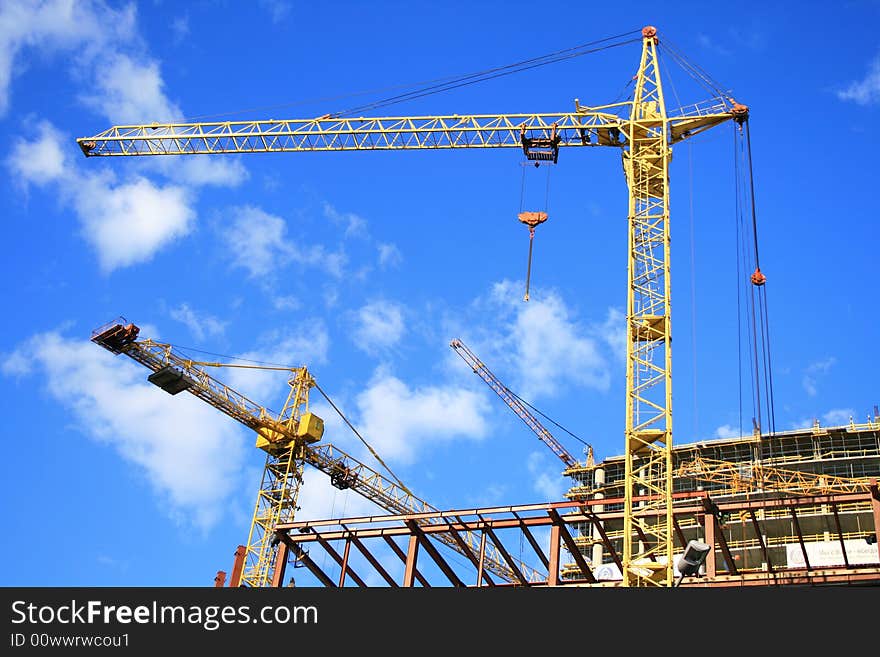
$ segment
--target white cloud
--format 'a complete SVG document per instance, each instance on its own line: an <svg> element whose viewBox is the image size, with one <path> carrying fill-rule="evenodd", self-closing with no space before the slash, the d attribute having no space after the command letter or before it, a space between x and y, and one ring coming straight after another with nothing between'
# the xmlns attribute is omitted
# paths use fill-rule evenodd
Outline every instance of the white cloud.
<svg viewBox="0 0 880 657"><path fill-rule="evenodd" d="M158 62L145 60L139 61L126 54L116 52L104 56L94 71L94 88L82 96L83 103L99 112L115 124L142 124L154 122L170 122L184 118L181 109L167 97L164 91L164 83Z"/></svg>
<svg viewBox="0 0 880 657"><path fill-rule="evenodd" d="M191 195L187 189L173 185L158 185L138 175L120 184L109 169L83 175L65 155L61 135L49 122L39 122L34 140L19 138L13 145L6 165L21 184L44 186L51 183L58 186L60 200L72 205L79 218L82 236L96 251L101 268L106 274L118 268L149 261L157 251L190 232L195 216Z"/></svg>
<svg viewBox="0 0 880 657"><path fill-rule="evenodd" d="M147 383L145 369L122 356L114 356L89 341L66 338L57 331L34 335L3 360L4 373L20 373L25 369L42 374L48 392L71 416L77 427L92 439L111 447L125 460L139 468L161 499L161 506L182 524L207 529L222 519L229 494L238 486L246 443L237 423L190 394L172 396Z"/></svg>
<svg viewBox="0 0 880 657"><path fill-rule="evenodd" d="M867 74L862 80L852 82L844 89L837 92L838 99L846 101L853 101L860 105L868 105L880 102L880 55L878 55L872 60Z"/></svg>
<svg viewBox="0 0 880 657"><path fill-rule="evenodd" d="M301 307L302 305L298 298L292 295L288 295L284 296L278 296L272 299L273 308L280 311L287 310L295 310Z"/></svg>
<svg viewBox="0 0 880 657"><path fill-rule="evenodd" d="M380 515L389 512L361 495L349 489L342 491L332 486L328 475L307 465L304 473L299 500L300 511L296 512L296 519L301 521L371 515Z"/></svg>
<svg viewBox="0 0 880 657"><path fill-rule="evenodd" d="M726 424L718 427L715 431L715 437L724 439L735 438L740 437L741 433L739 428Z"/></svg>
<svg viewBox="0 0 880 657"><path fill-rule="evenodd" d="M802 382L802 386L809 396L816 396L818 379L823 375L829 371L832 366L836 363L836 358L829 357L822 360L811 363L804 371Z"/></svg>
<svg viewBox="0 0 880 657"><path fill-rule="evenodd" d="M179 43L185 39L190 33L190 29L188 16L177 16L172 20L171 27L174 42Z"/></svg>
<svg viewBox="0 0 880 657"><path fill-rule="evenodd" d="M150 169L159 173L168 179L198 187L205 186L237 187L249 178L249 173L240 161L229 156L218 158L208 155L191 155L193 156L149 158L146 164Z"/></svg>
<svg viewBox="0 0 880 657"><path fill-rule="evenodd" d="M259 4L269 13L271 21L276 24L284 20L289 14L292 8L291 4L284 0L259 0Z"/></svg>
<svg viewBox="0 0 880 657"><path fill-rule="evenodd" d="M379 243L377 247L378 251L378 256L379 266L384 269L398 266L402 261L402 255L398 247L392 243Z"/></svg>
<svg viewBox="0 0 880 657"><path fill-rule="evenodd" d="M565 478L560 474L563 466L554 469L549 466L547 456L540 452L531 452L527 459L527 467L529 472L534 478L532 484L534 490L542 496L542 501L558 501L564 499L564 494L568 488Z"/></svg>
<svg viewBox="0 0 880 657"><path fill-rule="evenodd" d="M483 342L492 359L515 372L513 379L509 384L517 393L530 400L557 394L564 384L572 384L603 391L608 389L610 382L609 366L600 352L599 344L590 334L596 331L576 321L562 298L553 291L534 291L529 302L522 302L522 287L506 280L493 285L488 302L478 301L478 307L485 305L485 311L494 318L500 329ZM605 338L614 341L614 329Z"/></svg>
<svg viewBox="0 0 880 657"><path fill-rule="evenodd" d="M325 202L323 205L323 210L324 216L337 224L345 226L344 237L349 238L355 237L368 238L369 234L366 220L354 213L342 213L329 203Z"/></svg>
<svg viewBox="0 0 880 657"><path fill-rule="evenodd" d="M202 341L207 337L219 336L223 335L225 331L226 323L213 316L196 312L186 303L182 303L178 307L171 309L169 313L171 318L186 325L197 341Z"/></svg>
<svg viewBox="0 0 880 657"><path fill-rule="evenodd" d="M162 248L191 231L195 218L191 196L185 188L171 185L159 186L144 177L135 177L131 181L114 185L114 176L97 174L81 179L78 190L69 189L68 193L75 194L73 203L81 220L84 237L97 251L101 268L106 274L118 268L149 261Z"/></svg>
<svg viewBox="0 0 880 657"><path fill-rule="evenodd" d="M133 39L136 7L132 2L115 10L100 0L5 0L0 6L0 115L5 114L9 107L11 82L15 74L20 74L27 64L26 53L30 50L38 50L50 54L72 52L78 62L91 61L110 44L127 42Z"/></svg>
<svg viewBox="0 0 880 657"><path fill-rule="evenodd" d="M270 277L288 262L295 262L301 265L318 267L338 278L343 276L347 259L343 252L330 253L320 244L304 250L286 238L287 230L286 222L280 217L270 214L255 206L243 206L232 209L233 221L224 234L224 238L231 253L234 265L246 269L252 278Z"/></svg>
<svg viewBox="0 0 880 657"><path fill-rule="evenodd" d="M832 409L821 416L826 426L840 426L849 424L854 415L854 411L848 408L846 409Z"/></svg>
<svg viewBox="0 0 880 657"><path fill-rule="evenodd" d="M722 45L716 40L703 33L697 34L697 40L700 46L706 49L721 55L726 56L731 54L730 50Z"/></svg>
<svg viewBox="0 0 880 657"><path fill-rule="evenodd" d="M611 349L614 355L621 361L625 361L626 357L627 339L627 330L626 317L623 312L615 308L609 308L605 322L597 329L600 336L608 345Z"/></svg>
<svg viewBox="0 0 880 657"><path fill-rule="evenodd" d="M61 145L63 137L53 125L46 121L41 121L36 124L37 135L31 142L20 138L13 144L10 154L6 161L7 165L24 185L33 184L39 186L56 181L66 176L68 171L68 164L65 152Z"/></svg>
<svg viewBox="0 0 880 657"><path fill-rule="evenodd" d="M282 218L269 214L251 205L235 209L233 223L225 234L226 241L233 255L234 264L247 270L252 277L268 276L287 257L292 256L293 246L285 239L286 225Z"/></svg>
<svg viewBox="0 0 880 657"><path fill-rule="evenodd" d="M352 337L356 346L369 354L374 354L384 349L392 347L398 343L405 331L402 307L396 303L384 301L371 301L357 311L355 317L356 326L353 332Z"/></svg>
<svg viewBox="0 0 880 657"><path fill-rule="evenodd" d="M413 389L399 379L380 368L375 373L365 390L358 395L355 402L360 419L359 431L386 461L391 459L411 463L420 451L432 443L447 441L459 438L478 439L485 437L488 428L486 418L489 407L484 397L472 391L452 386L427 386Z"/></svg>
<svg viewBox="0 0 880 657"><path fill-rule="evenodd" d="M255 364L270 364L286 367L306 367L311 369L314 365L326 362L329 345L329 338L325 327L320 320L307 320L301 325L309 327L308 331L296 330L268 332L259 339L259 348L236 355L241 361L234 361L243 364L253 360ZM223 375L224 382L256 403L279 411L289 389L287 382L289 374L282 371L240 368L229 368Z"/></svg>

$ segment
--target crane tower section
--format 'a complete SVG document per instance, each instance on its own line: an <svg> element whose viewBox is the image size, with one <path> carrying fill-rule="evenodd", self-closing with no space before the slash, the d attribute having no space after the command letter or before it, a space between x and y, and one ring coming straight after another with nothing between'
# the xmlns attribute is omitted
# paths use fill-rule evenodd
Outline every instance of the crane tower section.
<svg viewBox="0 0 880 657"><path fill-rule="evenodd" d="M644 42L630 119L625 128L628 146L622 153L629 194L628 223L628 262L625 455L626 477L630 484L626 487L623 568L624 586L656 584L670 587L673 577L673 563L666 556L672 554L672 474L671 457L672 435L669 196L668 171L671 154L668 137L667 118L658 64L656 31L652 26L643 29ZM648 494L653 501L641 508L638 516L634 515L633 496Z"/></svg>

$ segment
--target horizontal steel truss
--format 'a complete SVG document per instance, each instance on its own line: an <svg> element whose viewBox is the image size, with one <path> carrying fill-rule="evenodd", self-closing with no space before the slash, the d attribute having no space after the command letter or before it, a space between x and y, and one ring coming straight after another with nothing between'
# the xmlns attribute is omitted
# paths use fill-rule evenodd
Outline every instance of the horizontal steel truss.
<svg viewBox="0 0 880 657"><path fill-rule="evenodd" d="M623 503L623 498L560 502L427 513L346 518L286 523L275 528L280 543L272 585L282 586L287 562L293 557L326 587L367 586L365 578L354 571L349 561L353 547L371 565L384 583L391 587L434 586L474 587L481 586L549 586L622 587L621 580L599 580L576 544L574 524L594 526L610 558L620 569L623 559L604 530L605 522L621 521L623 513L596 511L592 507ZM714 547L706 559L704 576L686 578L678 585L686 587L707 587L851 584L856 585L880 585L880 490L873 479L869 491L717 502L704 492L675 494L673 522L677 550L681 551L686 543L682 527L698 519L707 543ZM719 525L722 514L739 514L757 524L762 514L788 512L797 530L797 537L806 556L805 542L798 520L798 509L826 504L836 518L840 506L860 505L870 509L874 525L873 535L879 551L876 564L849 564L839 524L837 534L845 562L843 566L821 567L807 563L803 568L789 568L770 562L766 544L761 546L767 556L765 569L738 569ZM491 544L508 562L514 562L507 547L499 539L500 530L519 530L520 543L527 543L547 570L545 578L532 582L523 577L512 583L491 582L484 577L486 547ZM473 571L467 582L460 568L454 570L431 539L448 543L462 531L480 536L479 547L470 551L469 558ZM398 582L369 548L375 542L391 548L404 564L404 575ZM341 569L337 578L330 577L309 552L312 547L322 548ZM439 581L430 581L419 567L419 555L424 550L444 577ZM544 552L533 531L543 528L550 529L549 553ZM567 551L575 563L562 568L562 548ZM330 544L339 541L343 542L342 554ZM575 576L563 577L565 571L574 571ZM723 558L727 569L720 567L719 555ZM652 501L635 497L635 503ZM663 513L660 508L646 513ZM402 536L405 548L397 543Z"/></svg>
<svg viewBox="0 0 880 657"><path fill-rule="evenodd" d="M623 147L623 131L630 102L597 108L581 108L577 112L508 114L498 115L333 118L187 123L171 123L115 126L96 135L76 139L85 156L140 156L230 153L473 148L523 148L524 130L529 138L549 138L555 134L561 147L600 146ZM670 142L682 141L731 118L729 107L718 103L692 109L688 114L670 119Z"/></svg>

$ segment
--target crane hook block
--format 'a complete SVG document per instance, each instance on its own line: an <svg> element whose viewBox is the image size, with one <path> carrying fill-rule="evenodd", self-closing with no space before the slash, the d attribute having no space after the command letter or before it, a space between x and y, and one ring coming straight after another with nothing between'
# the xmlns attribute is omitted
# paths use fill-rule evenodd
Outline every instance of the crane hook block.
<svg viewBox="0 0 880 657"><path fill-rule="evenodd" d="M754 286L763 286L766 281L766 276L761 272L760 268L756 268L755 272L751 275L750 279Z"/></svg>
<svg viewBox="0 0 880 657"><path fill-rule="evenodd" d="M559 146L561 138L557 133L557 124L553 123L549 137L526 137L526 127L522 125L521 132L521 142L524 154L529 161L551 161L555 164L558 158Z"/></svg>
<svg viewBox="0 0 880 657"><path fill-rule="evenodd" d="M548 219L548 214L545 212L526 211L518 214L519 221L527 225L532 229Z"/></svg>

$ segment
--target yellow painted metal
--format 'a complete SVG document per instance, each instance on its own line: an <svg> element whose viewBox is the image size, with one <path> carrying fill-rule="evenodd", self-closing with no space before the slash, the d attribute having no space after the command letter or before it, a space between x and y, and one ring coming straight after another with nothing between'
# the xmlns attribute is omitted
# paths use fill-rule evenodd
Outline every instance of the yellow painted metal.
<svg viewBox="0 0 880 657"><path fill-rule="evenodd" d="M308 391L316 384L306 369L199 362L184 357L175 351L172 345L147 339L137 340L133 337L120 346L100 340L100 333L96 332L93 341L114 353L122 353L154 372L171 366L192 384L185 390L256 432L259 439L267 440L267 457L248 542L248 552L241 581L256 586L270 585L274 573L276 546L272 545L274 523L280 517L285 522L293 521L304 465L309 465L324 473L341 488L349 488L392 514L436 514L438 509L417 497L398 481L392 481L332 444L315 442L323 435L323 421L308 411ZM289 393L282 412L275 413L251 400L207 373L203 367L222 367L289 371ZM504 556L493 546L486 546L484 568L486 576L494 576L508 583L520 583L519 579ZM480 540L472 531L463 530L454 535L442 533L436 539L470 560L479 549ZM513 563L528 582L541 582L546 577L527 564L513 558Z"/></svg>
<svg viewBox="0 0 880 657"><path fill-rule="evenodd" d="M630 118L625 128L628 144L622 155L629 192L629 240L627 320L628 329L626 382L625 475L626 479L622 571L624 586L673 586L672 483L671 451L672 441L671 368L670 259L668 166L671 156L666 113L662 90L655 34L646 28ZM633 496L650 496L638 509L657 513L634 513Z"/></svg>
<svg viewBox="0 0 880 657"><path fill-rule="evenodd" d="M328 118L227 122L174 123L115 126L93 136L78 138L77 142L86 156L153 156L236 153L384 150L435 150L457 148L521 148L524 127L528 137L549 139L554 132L559 138L559 147L623 147L622 143L614 135L622 134L629 117L632 102L593 107L582 106L575 99L575 112L502 114L458 116ZM688 107L687 112L669 118L670 139L675 142L689 138L731 118L729 102L718 100Z"/></svg>
<svg viewBox="0 0 880 657"><path fill-rule="evenodd" d="M316 384L305 367L294 370L288 381L290 388L287 399L277 421L286 431L287 441L276 440L271 443L279 449L267 450L267 456L246 546L245 559L240 584L252 587L264 587L271 584L276 559L277 547L274 530L277 525L294 520L300 488L302 484L304 464L303 453L307 441L302 439L297 430L301 420L307 414L308 392Z"/></svg>
<svg viewBox="0 0 880 657"><path fill-rule="evenodd" d="M668 177L673 145L735 118L740 120L747 109L724 97L667 112L660 77L656 30L647 26L643 31L642 53L632 101L587 107L575 99L575 112L346 118L329 116L308 119L120 125L76 140L85 156L145 156L231 153L443 149L522 148L523 139L557 139L559 147L609 147L621 149L629 193L626 408L625 448L626 462L626 540L624 544L623 574L625 586L673 586L672 493L672 423L669 192ZM662 512L633 517L633 495L651 495L648 505Z"/></svg>
<svg viewBox="0 0 880 657"><path fill-rule="evenodd" d="M746 492L777 491L808 495L822 495L843 492L859 492L869 490L871 485L870 478L851 478L769 466L759 462L737 463L714 459L698 457L678 465L675 472L675 477L687 477L705 482L725 485L724 493L734 494Z"/></svg>

